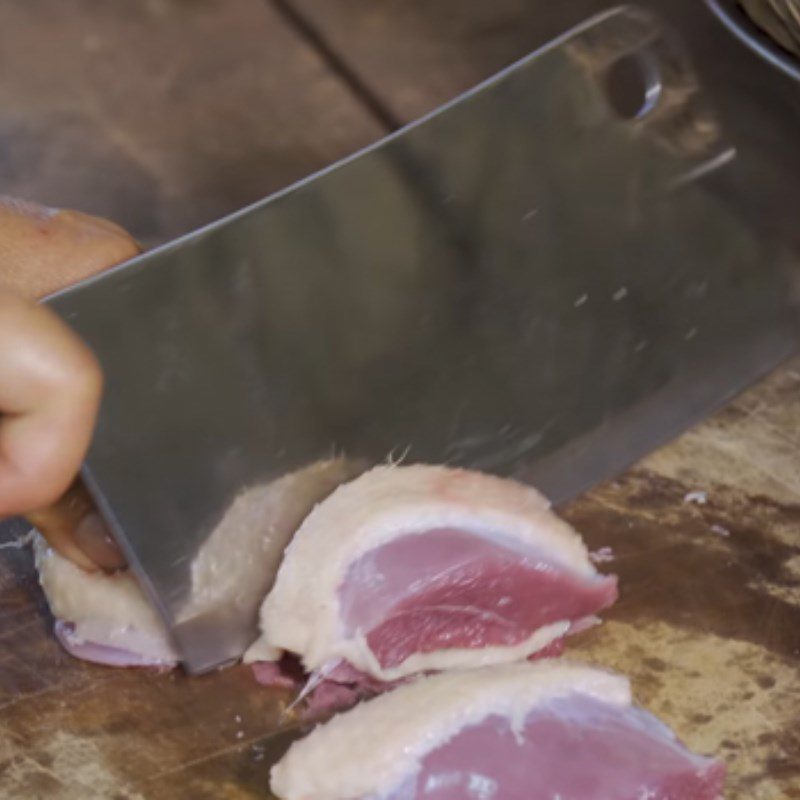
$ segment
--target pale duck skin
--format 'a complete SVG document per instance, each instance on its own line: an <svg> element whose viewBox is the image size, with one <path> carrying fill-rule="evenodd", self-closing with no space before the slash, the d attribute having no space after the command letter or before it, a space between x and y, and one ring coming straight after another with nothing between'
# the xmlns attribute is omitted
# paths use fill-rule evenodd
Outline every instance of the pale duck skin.
<svg viewBox="0 0 800 800"><path fill-rule="evenodd" d="M460 669L525 659L565 635L571 624L561 620L532 633L528 640L515 646L455 649L416 654L395 668L382 668L361 636L344 635L338 593L350 565L363 554L399 536L445 527L468 531L522 551L534 549L573 574L589 579L600 577L579 534L551 511L548 499L530 486L471 471L426 465L400 466L387 465L375 468L339 488L307 517L286 551L276 582L261 608L261 637L246 654L245 661L274 660L284 651L298 654L309 672L323 670L342 660L381 681L394 681L422 671Z"/></svg>

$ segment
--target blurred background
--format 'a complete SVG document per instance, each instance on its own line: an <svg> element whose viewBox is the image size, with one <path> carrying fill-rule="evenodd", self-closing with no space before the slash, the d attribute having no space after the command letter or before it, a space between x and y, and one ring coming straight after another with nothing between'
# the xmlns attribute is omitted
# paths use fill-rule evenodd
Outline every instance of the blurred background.
<svg viewBox="0 0 800 800"><path fill-rule="evenodd" d="M439 105L596 11L611 5L603 0L569 0L557 3L531 0L151 0L7 0L0 5L0 191L53 205L77 208L117 220L148 247L241 208L363 146ZM787 54L800 49L800 0L731 0ZM702 0L663 0L649 3L675 14L702 5ZM704 25L720 24L706 13Z"/></svg>

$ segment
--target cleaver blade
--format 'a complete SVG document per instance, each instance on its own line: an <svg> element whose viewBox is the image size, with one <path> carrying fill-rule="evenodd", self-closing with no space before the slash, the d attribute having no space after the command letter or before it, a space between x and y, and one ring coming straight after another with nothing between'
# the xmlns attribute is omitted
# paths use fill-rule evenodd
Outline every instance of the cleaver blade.
<svg viewBox="0 0 800 800"><path fill-rule="evenodd" d="M201 673L238 658L256 636L256 609L224 598L200 604L194 567L205 562L224 517L244 489L270 484L334 456L356 464L396 458L461 465L533 482L557 504L608 478L714 410L797 350L796 248L744 211L736 187L741 163L759 156L754 143L730 135L699 70L675 34L656 15L637 7L620 7L594 17L436 112L354 156L252 207L50 298L46 301L94 348L105 372L107 389L83 477L145 590L165 619L187 671ZM774 140L793 146L800 128L767 119ZM798 191L800 177L787 175L784 192ZM286 541L275 541L274 569Z"/></svg>

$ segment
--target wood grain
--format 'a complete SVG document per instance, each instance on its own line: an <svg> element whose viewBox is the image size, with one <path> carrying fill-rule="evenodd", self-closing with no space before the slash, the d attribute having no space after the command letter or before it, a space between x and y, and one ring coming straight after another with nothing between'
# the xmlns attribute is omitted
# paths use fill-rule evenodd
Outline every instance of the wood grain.
<svg viewBox="0 0 800 800"><path fill-rule="evenodd" d="M220 797L248 798L265 796L267 758L287 698L259 689L246 668L236 668L194 680L180 674L108 669L77 662L63 653L50 634L51 621L40 594L27 550L7 549L0 551L0 608L2 655L0 659L0 798L53 797L57 798ZM237 787L228 796L218 791L227 784Z"/></svg>
<svg viewBox="0 0 800 800"><path fill-rule="evenodd" d="M800 489L793 489L800 452L800 362L784 368L720 413L614 481L605 484L564 509L565 516L582 531L591 547L612 546L616 558L610 567L620 574L622 597L602 626L571 643L570 654L625 672L632 678L639 701L670 723L693 748L725 757L730 769L727 800L787 800L800 797L800 692ZM284 750L293 735L292 724L280 718L288 697L257 687L244 667L196 679L136 671L119 671L78 663L62 653L50 635L49 622L26 550L6 549L0 551L0 783L0 797L113 798L265 798L270 763Z"/></svg>

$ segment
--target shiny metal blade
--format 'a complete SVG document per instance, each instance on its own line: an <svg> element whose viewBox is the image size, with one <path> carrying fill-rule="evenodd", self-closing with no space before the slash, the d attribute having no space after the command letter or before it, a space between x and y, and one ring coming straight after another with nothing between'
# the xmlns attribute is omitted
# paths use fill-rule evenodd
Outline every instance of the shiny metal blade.
<svg viewBox="0 0 800 800"><path fill-rule="evenodd" d="M247 530L290 507L264 570L274 573L292 525L332 484L310 479L286 497L276 480L335 457L343 474L401 453L408 459L459 464L535 481L557 502L605 479L710 412L796 349L798 338L793 285L798 253L739 200L759 143L729 134L699 71L670 31L650 13L622 7L595 18L415 125L285 192L52 299L51 304L94 346L107 374L107 393L84 475L141 580L169 622L188 669L199 673L238 656L255 635L255 602L225 587L226 559L246 550ZM274 498L231 522L238 497L248 487ZM800 127L766 118L772 141L794 147ZM797 175L786 176L788 193L800 187Z"/></svg>

